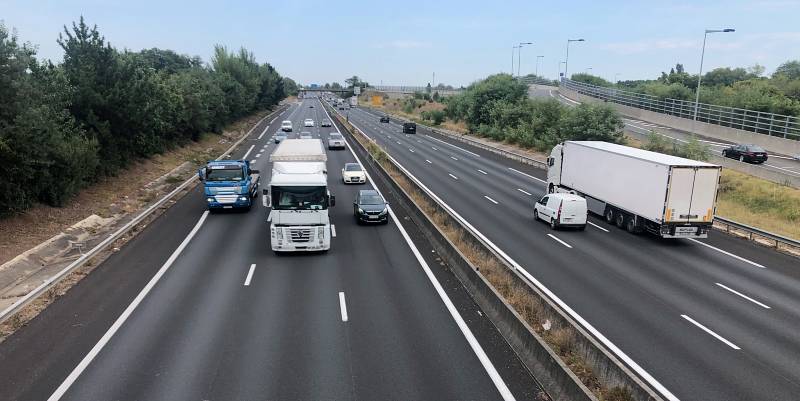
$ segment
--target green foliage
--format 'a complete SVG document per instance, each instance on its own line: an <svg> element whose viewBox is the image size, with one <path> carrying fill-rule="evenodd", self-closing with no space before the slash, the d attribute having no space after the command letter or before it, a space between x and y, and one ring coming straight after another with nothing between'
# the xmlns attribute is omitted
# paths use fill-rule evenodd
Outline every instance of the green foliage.
<svg viewBox="0 0 800 401"><path fill-rule="evenodd" d="M421 114L422 119L426 121L431 121L434 126L440 125L445 119L445 115L444 111L440 110L433 110L429 111L423 111Z"/></svg>
<svg viewBox="0 0 800 401"><path fill-rule="evenodd" d="M652 131L648 135L647 142L643 144L642 148L650 151L672 155L700 161L708 161L710 157L710 149L708 145L699 141L695 138L692 138L688 141L684 143L678 143L677 141L671 140Z"/></svg>
<svg viewBox="0 0 800 401"><path fill-rule="evenodd" d="M800 79L800 60L790 60L780 65L776 70L774 76L782 76L788 79L792 80L796 80Z"/></svg>
<svg viewBox="0 0 800 401"><path fill-rule="evenodd" d="M86 185L103 176L111 175L135 159L150 156L191 140L198 140L203 132L219 131L234 119L275 104L286 96L285 85L297 90L293 81L283 79L270 64L258 64L251 53L244 49L232 54L222 47L216 46L211 68L206 67L199 58L180 55L172 51L152 48L138 52L120 51L110 46L95 27L89 27L82 18L59 34L58 42L64 51L62 64L39 63L35 58L35 48L21 43L0 23L0 214L19 212L40 201L58 207Z"/></svg>
<svg viewBox="0 0 800 401"><path fill-rule="evenodd" d="M679 83L674 83L668 84L658 81L654 81L643 84L639 88L638 92L658 97L660 99L668 99L693 100L694 96L693 92L685 86Z"/></svg>
<svg viewBox="0 0 800 401"><path fill-rule="evenodd" d="M613 85L612 83L600 77L596 76L586 73L579 73L571 75L571 80L578 82L581 82L593 85L605 87L612 87Z"/></svg>

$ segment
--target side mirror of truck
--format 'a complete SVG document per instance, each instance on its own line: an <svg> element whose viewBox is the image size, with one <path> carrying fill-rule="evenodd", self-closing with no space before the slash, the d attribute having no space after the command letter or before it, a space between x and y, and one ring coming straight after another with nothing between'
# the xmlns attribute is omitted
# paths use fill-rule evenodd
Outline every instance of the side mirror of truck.
<svg viewBox="0 0 800 401"><path fill-rule="evenodd" d="M266 196L270 195L269 194L269 190L265 188L266 189L262 189L262 194Z"/></svg>
<svg viewBox="0 0 800 401"><path fill-rule="evenodd" d="M251 175L256 174L260 174L260 171L259 170L251 169L250 172Z"/></svg>
<svg viewBox="0 0 800 401"><path fill-rule="evenodd" d="M202 168L198 170L198 178L201 182L204 181L205 181L205 168Z"/></svg>
<svg viewBox="0 0 800 401"><path fill-rule="evenodd" d="M330 195L329 198L329 203L331 207L335 206L335 197L334 195Z"/></svg>

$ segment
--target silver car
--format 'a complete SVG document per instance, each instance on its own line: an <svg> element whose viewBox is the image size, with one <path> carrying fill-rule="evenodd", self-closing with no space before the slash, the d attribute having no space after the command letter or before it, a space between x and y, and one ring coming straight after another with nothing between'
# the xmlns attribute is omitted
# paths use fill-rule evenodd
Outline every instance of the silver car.
<svg viewBox="0 0 800 401"><path fill-rule="evenodd" d="M328 149L332 150L335 149L345 149L346 147L344 139L342 135L338 133L330 133L328 140Z"/></svg>

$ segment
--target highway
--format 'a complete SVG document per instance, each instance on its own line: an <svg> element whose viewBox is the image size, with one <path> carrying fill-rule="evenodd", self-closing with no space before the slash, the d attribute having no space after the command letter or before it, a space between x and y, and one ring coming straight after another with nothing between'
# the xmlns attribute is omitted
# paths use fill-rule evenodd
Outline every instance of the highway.
<svg viewBox="0 0 800 401"><path fill-rule="evenodd" d="M626 132L638 138L648 135L651 131L677 142L685 143L695 135L689 132L644 121L623 117ZM756 166L794 177L800 177L800 155L789 155L777 154L768 150L769 158L765 163ZM560 102L571 107L580 103L559 94L556 87L539 86L529 88L529 95L534 98L554 98ZM717 156L722 156L722 151L735 143L698 135L697 137L700 142L708 145L710 151Z"/></svg>
<svg viewBox="0 0 800 401"><path fill-rule="evenodd" d="M357 107L346 112L348 120L372 138L413 175L617 347L648 376L668 391L667 399L696 400L796 400L800 391L800 272L798 259L714 231L707 240L664 240L648 235L632 235L593 216L586 231L552 231L546 224L532 220L533 203L546 192L546 172L433 133L418 124L416 136L402 134L399 122L379 123L380 112Z"/></svg>
<svg viewBox="0 0 800 401"><path fill-rule="evenodd" d="M402 216L383 226L359 226L354 222L351 205L357 191L373 185L345 186L341 181L341 165L356 160L350 151L328 151L329 185L338 202L331 210L335 233L329 253L276 255L270 250L266 208L261 205L243 213L206 213L201 187L195 188L44 312L0 345L0 400L89 400L412 399L455 400L535 399L540 387L450 272L444 270L411 223L398 224ZM326 114L318 100L311 98L292 105L275 117L261 121L232 157L249 159L261 172L263 188L269 182L269 154L276 146L272 140L283 119L292 120L296 132L306 130L325 140L329 132L339 129L318 126ZM304 118L314 118L315 128L301 128Z"/></svg>

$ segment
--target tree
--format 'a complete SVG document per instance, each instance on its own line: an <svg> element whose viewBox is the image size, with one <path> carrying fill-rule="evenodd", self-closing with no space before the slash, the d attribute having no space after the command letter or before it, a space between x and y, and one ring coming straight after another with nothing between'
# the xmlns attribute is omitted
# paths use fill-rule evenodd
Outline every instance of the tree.
<svg viewBox="0 0 800 401"><path fill-rule="evenodd" d="M736 68L732 69L727 67L722 68L717 68L705 74L702 81L704 85L711 86L729 86L737 82L758 77L758 75L753 74L742 68Z"/></svg>
<svg viewBox="0 0 800 401"><path fill-rule="evenodd" d="M791 80L800 79L800 60L791 60L786 62L785 62L778 67L773 75L774 76L783 76Z"/></svg>
<svg viewBox="0 0 800 401"><path fill-rule="evenodd" d="M586 73L578 73L572 75L570 79L577 82L581 82L586 83L592 85L606 87L612 87L613 84L600 77L596 76Z"/></svg>

